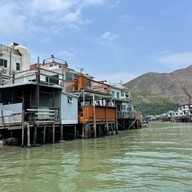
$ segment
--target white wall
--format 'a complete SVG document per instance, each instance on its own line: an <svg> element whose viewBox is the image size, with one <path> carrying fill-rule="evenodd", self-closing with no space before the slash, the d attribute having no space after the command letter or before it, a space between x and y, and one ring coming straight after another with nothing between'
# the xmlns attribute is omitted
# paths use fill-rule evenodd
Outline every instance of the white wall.
<svg viewBox="0 0 192 192"><path fill-rule="evenodd" d="M61 92L61 110L60 108L61 112L60 114L61 116L61 124L77 124L78 122L78 97L68 94L63 92L62 94ZM68 101L68 97L71 97L72 99L72 101L70 102Z"/></svg>

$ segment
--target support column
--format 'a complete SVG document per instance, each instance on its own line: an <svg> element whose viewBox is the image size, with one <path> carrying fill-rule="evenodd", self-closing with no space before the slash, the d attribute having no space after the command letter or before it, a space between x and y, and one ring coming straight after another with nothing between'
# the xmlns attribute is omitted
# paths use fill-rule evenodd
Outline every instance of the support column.
<svg viewBox="0 0 192 192"><path fill-rule="evenodd" d="M82 139L86 138L85 137L85 123L83 123L82 128Z"/></svg>
<svg viewBox="0 0 192 192"><path fill-rule="evenodd" d="M75 124L74 126L74 139L78 138L77 137L77 128Z"/></svg>
<svg viewBox="0 0 192 192"><path fill-rule="evenodd" d="M98 137L97 136L96 127L96 115L95 102L95 96L93 93L93 118L94 126L93 124L94 134L94 138Z"/></svg>
<svg viewBox="0 0 192 192"><path fill-rule="evenodd" d="M116 128L115 131L116 129L116 134L118 134L118 121L116 121L116 126L115 124Z"/></svg>
<svg viewBox="0 0 192 192"><path fill-rule="evenodd" d="M114 134L113 130L114 124L115 123L111 122L111 134L113 135Z"/></svg>
<svg viewBox="0 0 192 192"><path fill-rule="evenodd" d="M24 134L25 126L23 122L22 125L22 145L21 143L23 149L24 146Z"/></svg>
<svg viewBox="0 0 192 192"><path fill-rule="evenodd" d="M60 140L63 140L63 125L61 123L60 128Z"/></svg>
<svg viewBox="0 0 192 192"><path fill-rule="evenodd" d="M31 147L30 138L30 126L28 122L27 124L27 147Z"/></svg>
<svg viewBox="0 0 192 192"><path fill-rule="evenodd" d="M24 109L22 112L22 137L21 135L22 139L22 143L21 144L23 149L24 145L24 134L25 128L24 115ZM23 99L24 101L24 96Z"/></svg>
<svg viewBox="0 0 192 192"><path fill-rule="evenodd" d="M43 143L45 143L46 139L46 125L44 125L43 138Z"/></svg>
<svg viewBox="0 0 192 192"><path fill-rule="evenodd" d="M53 137L52 140L54 144L55 141L55 124L53 124Z"/></svg>
<svg viewBox="0 0 192 192"><path fill-rule="evenodd" d="M107 137L109 134L109 125L107 120L106 124L107 132Z"/></svg>
<svg viewBox="0 0 192 192"><path fill-rule="evenodd" d="M89 133L90 135L89 131L90 129L89 128L89 124L87 122L84 127L84 138L89 138Z"/></svg>
<svg viewBox="0 0 192 192"><path fill-rule="evenodd" d="M99 136L101 136L101 125L99 123L98 127L99 131L98 129L99 133Z"/></svg>
<svg viewBox="0 0 192 192"><path fill-rule="evenodd" d="M34 128L33 143L34 144L36 144L37 132L37 125L35 125Z"/></svg>
<svg viewBox="0 0 192 192"><path fill-rule="evenodd" d="M86 129L87 133L87 137L90 138L91 136L91 125L87 123Z"/></svg>

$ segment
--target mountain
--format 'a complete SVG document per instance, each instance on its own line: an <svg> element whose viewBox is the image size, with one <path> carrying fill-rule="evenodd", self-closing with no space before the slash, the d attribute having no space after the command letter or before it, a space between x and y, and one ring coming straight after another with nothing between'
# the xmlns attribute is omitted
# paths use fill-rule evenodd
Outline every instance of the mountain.
<svg viewBox="0 0 192 192"><path fill-rule="evenodd" d="M180 69L175 71L171 73L147 73L136 78L127 83L123 84L125 85L131 93L133 98L133 103L138 106L143 113L150 114L160 114L168 111L177 109L182 104L192 103L192 65L184 69Z"/></svg>

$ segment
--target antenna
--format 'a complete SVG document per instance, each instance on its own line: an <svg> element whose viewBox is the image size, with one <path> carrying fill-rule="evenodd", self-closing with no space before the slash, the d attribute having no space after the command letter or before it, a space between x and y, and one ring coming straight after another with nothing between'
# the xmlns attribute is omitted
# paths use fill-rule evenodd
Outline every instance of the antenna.
<svg viewBox="0 0 192 192"><path fill-rule="evenodd" d="M85 68L80 68L80 72L82 75L82 73L84 69Z"/></svg>
<svg viewBox="0 0 192 192"><path fill-rule="evenodd" d="M84 69L84 67L75 67L75 69L79 69L81 74L83 73Z"/></svg>

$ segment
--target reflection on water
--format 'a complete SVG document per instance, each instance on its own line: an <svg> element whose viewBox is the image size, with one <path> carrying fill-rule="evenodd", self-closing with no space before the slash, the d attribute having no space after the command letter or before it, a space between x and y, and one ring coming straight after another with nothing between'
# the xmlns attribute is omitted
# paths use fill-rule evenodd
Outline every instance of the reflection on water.
<svg viewBox="0 0 192 192"><path fill-rule="evenodd" d="M52 192L60 192L87 191L91 192L144 191L191 191L192 181L192 124L185 124L152 122L147 128L136 130L124 131L116 135L103 138L86 140L78 140L62 143L50 145L45 145L35 148L23 148L17 147L5 148L0 150L0 191L7 192L37 192L41 191Z"/></svg>

